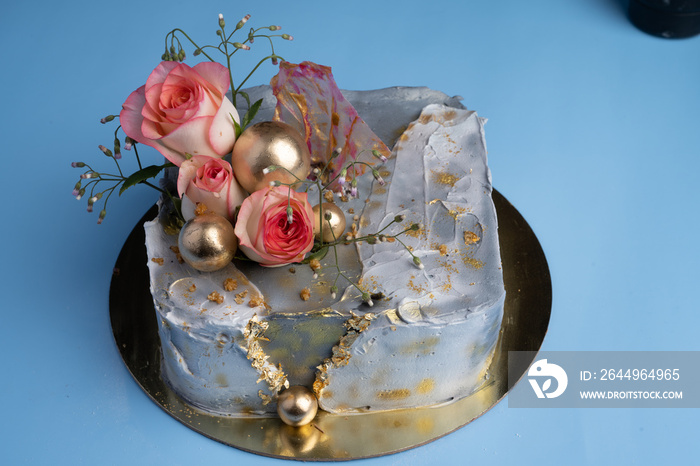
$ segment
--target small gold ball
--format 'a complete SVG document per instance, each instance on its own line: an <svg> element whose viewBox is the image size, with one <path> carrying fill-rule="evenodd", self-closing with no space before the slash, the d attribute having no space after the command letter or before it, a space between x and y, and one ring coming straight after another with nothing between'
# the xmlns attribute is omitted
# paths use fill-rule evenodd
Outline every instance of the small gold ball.
<svg viewBox="0 0 700 466"><path fill-rule="evenodd" d="M226 218L214 213L206 213L194 217L185 223L180 232L178 242L180 253L187 264L200 271L207 272L219 270L232 261L238 246L238 241L232 225Z"/></svg>
<svg viewBox="0 0 700 466"><path fill-rule="evenodd" d="M247 128L236 141L232 153L232 160L231 164L236 178L241 186L250 193L268 187L272 181L279 181L283 183L292 183L298 180L304 180L309 176L311 169L311 156L307 145L301 134L288 124L276 121L267 121L258 123ZM265 174L264 170L272 166L282 167Z"/></svg>
<svg viewBox="0 0 700 466"><path fill-rule="evenodd" d="M323 203L313 207L314 219L314 234L316 239L325 242L330 242L341 238L345 230L346 224L346 220L344 212L336 205L332 203ZM321 220L321 206L323 210L324 217L330 215L330 220L325 218ZM320 225L323 225L322 230Z"/></svg>
<svg viewBox="0 0 700 466"><path fill-rule="evenodd" d="M277 411L279 416L284 423L293 426L302 426L310 423L314 418L318 409L318 402L313 392L304 386L292 386L278 394L277 407Z"/></svg>

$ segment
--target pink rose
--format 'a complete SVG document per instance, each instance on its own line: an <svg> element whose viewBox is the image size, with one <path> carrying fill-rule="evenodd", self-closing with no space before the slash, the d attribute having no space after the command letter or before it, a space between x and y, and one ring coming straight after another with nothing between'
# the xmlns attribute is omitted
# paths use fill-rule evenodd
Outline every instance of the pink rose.
<svg viewBox="0 0 700 466"><path fill-rule="evenodd" d="M217 63L209 62L197 64L192 68L185 64L176 62L161 62L150 75L145 85L133 92L126 101L120 114L120 122L126 134L133 139L156 149L178 167L186 160L185 154L195 155L212 154L223 156L231 152L235 139L235 130L232 118L239 122L238 112L225 95L230 85L228 69Z"/></svg>
<svg viewBox="0 0 700 466"><path fill-rule="evenodd" d="M200 155L184 161L180 166L177 184L178 192L183 201L183 214L186 220L194 216L193 207L198 202L204 203L209 210L225 217L233 222L236 208L241 205L246 196L245 192L236 180L229 162L215 157Z"/></svg>
<svg viewBox="0 0 700 466"><path fill-rule="evenodd" d="M278 266L301 261L314 245L313 226L314 217L312 207L308 202L306 193L298 193L285 186L277 186L256 191L243 201L235 226L235 233L239 240L239 248L251 259L264 266ZM288 222L287 206L291 207L292 223Z"/></svg>

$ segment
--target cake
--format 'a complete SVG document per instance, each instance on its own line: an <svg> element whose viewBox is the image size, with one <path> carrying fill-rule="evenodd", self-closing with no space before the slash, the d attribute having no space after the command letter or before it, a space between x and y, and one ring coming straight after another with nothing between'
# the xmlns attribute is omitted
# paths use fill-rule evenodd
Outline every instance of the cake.
<svg viewBox="0 0 700 466"><path fill-rule="evenodd" d="M191 406L218 415L251 416L274 415L277 395L291 385L312 389L320 408L331 413L350 413L436 406L469 396L489 381L488 369L498 340L505 300L495 212L483 130L484 120L458 103L459 99L422 88L394 88L378 91L344 93L378 137L394 148L386 163L379 167L380 180L367 174L358 178L358 199L333 199L345 214L349 229L360 236L378 231L398 217L385 233L393 235L411 225L420 225L399 237L406 247L387 241L353 243L338 247L338 267L372 297L368 303L354 286L340 286L337 295L327 292L337 273L335 258L327 254L317 272L302 264L271 268L237 260L214 272L200 272L178 259L177 236L167 233L162 216L145 224L148 264L162 350L162 375L171 388ZM256 120L271 120L275 100L267 86L250 89L251 101L264 99Z"/></svg>
<svg viewBox="0 0 700 466"><path fill-rule="evenodd" d="M499 338L505 298L496 220L483 128L485 121L455 98L424 88L395 88L363 92L340 92L329 68L306 61L297 65L284 61L275 51L272 38L293 39L276 25L241 31L251 16L246 15L231 29L219 14L216 45L199 45L177 28L166 35L166 50L144 84L128 96L119 115L103 117L102 124L118 119L112 150L100 144L99 149L117 165L119 175L103 173L80 161L72 165L85 170L72 191L78 199L88 193L88 212L101 202L98 224L104 221L109 196L143 183L162 192L157 218L145 223L147 261L162 358L161 377L186 404L210 414L225 416L278 416L293 427L310 423L319 408L333 414L372 412L438 406L472 395L490 381L489 367ZM256 38L271 50L241 82L231 60L235 52L250 49ZM268 59L280 69L269 85L241 91L240 86ZM153 147L168 160L162 165L142 165L135 143ZM139 169L127 176L120 166L121 149L132 150ZM195 46L194 54L207 57L193 66L185 64L184 42ZM148 181L165 171L160 188ZM222 53L226 67L211 56Z"/></svg>

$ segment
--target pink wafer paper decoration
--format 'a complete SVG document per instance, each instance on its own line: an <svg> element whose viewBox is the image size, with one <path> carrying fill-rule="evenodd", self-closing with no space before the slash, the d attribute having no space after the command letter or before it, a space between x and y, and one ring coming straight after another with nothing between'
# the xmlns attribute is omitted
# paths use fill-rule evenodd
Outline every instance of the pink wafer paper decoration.
<svg viewBox="0 0 700 466"><path fill-rule="evenodd" d="M304 135L311 154L312 166L323 167L330 161L334 149L341 148L340 156L331 162L329 179L333 179L350 160L360 160L374 166L379 161L372 153L373 149L383 156L389 158L390 150L359 116L356 110L344 97L335 82L330 67L320 65L307 61L299 64L282 62L277 76L273 77L270 84L277 101L274 115L274 119L291 125ZM358 176L364 171L363 166L356 166ZM340 185L336 181L330 187L337 190ZM348 170L348 179L352 178L352 170Z"/></svg>

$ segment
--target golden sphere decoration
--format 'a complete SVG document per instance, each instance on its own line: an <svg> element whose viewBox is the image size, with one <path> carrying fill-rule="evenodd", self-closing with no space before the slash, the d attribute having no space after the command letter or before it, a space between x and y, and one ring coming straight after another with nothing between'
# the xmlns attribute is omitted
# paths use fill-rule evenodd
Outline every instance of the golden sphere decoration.
<svg viewBox="0 0 700 466"><path fill-rule="evenodd" d="M313 207L314 221L313 231L316 239L325 242L332 242L337 239L340 239L345 230L346 224L346 218L344 212L335 204L325 202ZM324 216L330 215L330 220L325 219L321 220L321 208L322 206ZM321 230L321 223L323 226Z"/></svg>
<svg viewBox="0 0 700 466"><path fill-rule="evenodd" d="M268 187L271 181L279 181L286 184L293 183L298 179L304 180L309 176L311 169L311 157L307 144L301 134L288 124L276 121L267 121L258 123L247 128L236 141L232 153L232 168L238 182L249 193ZM271 166L283 167L267 173L263 171Z"/></svg>
<svg viewBox="0 0 700 466"><path fill-rule="evenodd" d="M292 386L278 394L277 411L279 416L284 423L291 426L303 426L309 424L314 418L318 409L318 402L313 392L305 386Z"/></svg>
<svg viewBox="0 0 700 466"><path fill-rule="evenodd" d="M181 255L187 264L200 271L209 272L220 270L233 260L238 245L238 241L231 223L224 217L214 213L206 213L196 216L185 223L180 232L178 239L178 244Z"/></svg>

